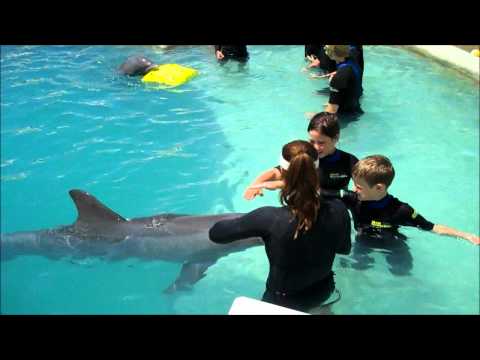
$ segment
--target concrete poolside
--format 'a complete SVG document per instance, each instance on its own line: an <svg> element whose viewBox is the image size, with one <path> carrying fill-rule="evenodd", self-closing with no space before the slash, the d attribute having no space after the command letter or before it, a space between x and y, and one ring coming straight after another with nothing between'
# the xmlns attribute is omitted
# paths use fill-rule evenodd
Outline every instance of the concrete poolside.
<svg viewBox="0 0 480 360"><path fill-rule="evenodd" d="M472 55L470 52L474 49L478 49L479 47L475 45L404 45L405 48L418 54L429 57L440 63L453 68L479 83L480 69L480 58Z"/></svg>

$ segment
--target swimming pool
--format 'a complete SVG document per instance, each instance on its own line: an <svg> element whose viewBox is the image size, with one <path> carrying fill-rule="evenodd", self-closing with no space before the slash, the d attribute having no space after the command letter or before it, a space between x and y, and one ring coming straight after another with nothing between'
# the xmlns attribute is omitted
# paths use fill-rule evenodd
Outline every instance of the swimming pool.
<svg viewBox="0 0 480 360"><path fill-rule="evenodd" d="M197 46L175 48L169 51L139 46L1 46L1 233L49 228L74 222L77 213L67 191L75 187L88 191L121 215L131 218L166 212L200 214L249 211L260 206L278 204L278 193L270 193L249 203L242 198L243 190L260 171L276 164L281 146L292 139L306 137L305 111L318 111L328 98L314 93L328 84L322 80L311 80L300 70L303 65L303 46L249 46L250 60L243 70L234 63L218 66L212 48ZM366 46L362 119L343 127L339 147L360 157L379 152L391 158L397 174L389 192L410 204L429 220L479 234L479 105L478 84L454 71L399 48L384 46ZM175 263L128 260L113 263L94 259L52 261L43 257L25 256L1 263L1 312L8 314L226 314L235 296L261 297L269 266L263 248L257 247L221 258L192 289L165 296L162 292L176 277L181 265ZM373 267L363 271L351 268L349 256L339 256L335 263L336 281L343 299L332 307L335 314L479 314L479 248L465 241L435 235L410 228L403 228L414 264L410 276L396 276L390 273L383 252L372 252ZM201 74L186 85L166 92L117 75L115 70L128 55L142 53L159 63L177 63L198 69Z"/></svg>

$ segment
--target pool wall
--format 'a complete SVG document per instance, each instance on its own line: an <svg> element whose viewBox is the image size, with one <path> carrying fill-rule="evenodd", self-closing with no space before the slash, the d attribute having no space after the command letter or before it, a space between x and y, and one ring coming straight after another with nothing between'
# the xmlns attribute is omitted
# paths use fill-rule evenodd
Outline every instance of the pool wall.
<svg viewBox="0 0 480 360"><path fill-rule="evenodd" d="M473 79L477 82L479 82L479 78L480 58L475 56L464 50L452 45L406 45L405 48L416 53L432 58L441 63L448 66L453 67L465 75Z"/></svg>

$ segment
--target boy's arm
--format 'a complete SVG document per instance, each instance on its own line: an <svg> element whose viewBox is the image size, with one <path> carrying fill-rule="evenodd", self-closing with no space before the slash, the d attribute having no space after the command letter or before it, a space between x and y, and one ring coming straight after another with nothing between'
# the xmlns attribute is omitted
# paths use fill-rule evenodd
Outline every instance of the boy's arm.
<svg viewBox="0 0 480 360"><path fill-rule="evenodd" d="M441 235L445 235L455 237L459 237L469 241L473 243L474 244L479 245L480 243L480 238L477 236L473 234L463 232L453 228L443 225L439 224L435 224L432 230L434 232Z"/></svg>
<svg viewBox="0 0 480 360"><path fill-rule="evenodd" d="M473 234L462 232L458 230L444 225L438 224L434 224L426 219L415 211L414 209L407 205L403 207L404 214L408 213L408 218L403 224L409 226L415 226L424 230L431 231L437 234L450 236L455 237L459 237L469 241L474 244L479 245L480 241L479 237Z"/></svg>
<svg viewBox="0 0 480 360"><path fill-rule="evenodd" d="M356 193L352 191L348 190L335 190L321 189L321 195L326 198L335 198L339 199L344 203L346 207L350 209L355 206L358 201L358 198Z"/></svg>
<svg viewBox="0 0 480 360"><path fill-rule="evenodd" d="M251 200L258 195L263 196L262 188L265 186L257 186L263 183L273 181L277 181L281 179L281 173L277 168L273 168L263 173L255 179L255 181L248 187L244 193L244 198L247 200Z"/></svg>

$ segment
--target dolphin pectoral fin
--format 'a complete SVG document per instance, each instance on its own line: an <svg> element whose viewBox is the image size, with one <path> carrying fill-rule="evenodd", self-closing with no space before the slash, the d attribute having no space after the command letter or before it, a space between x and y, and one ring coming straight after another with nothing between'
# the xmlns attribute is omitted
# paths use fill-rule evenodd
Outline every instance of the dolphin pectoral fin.
<svg viewBox="0 0 480 360"><path fill-rule="evenodd" d="M187 262L183 264L181 271L179 275L175 281L167 288L162 292L167 293L173 293L178 290L189 290L197 282L205 276L206 269L217 261L215 260L212 261L198 262Z"/></svg>

